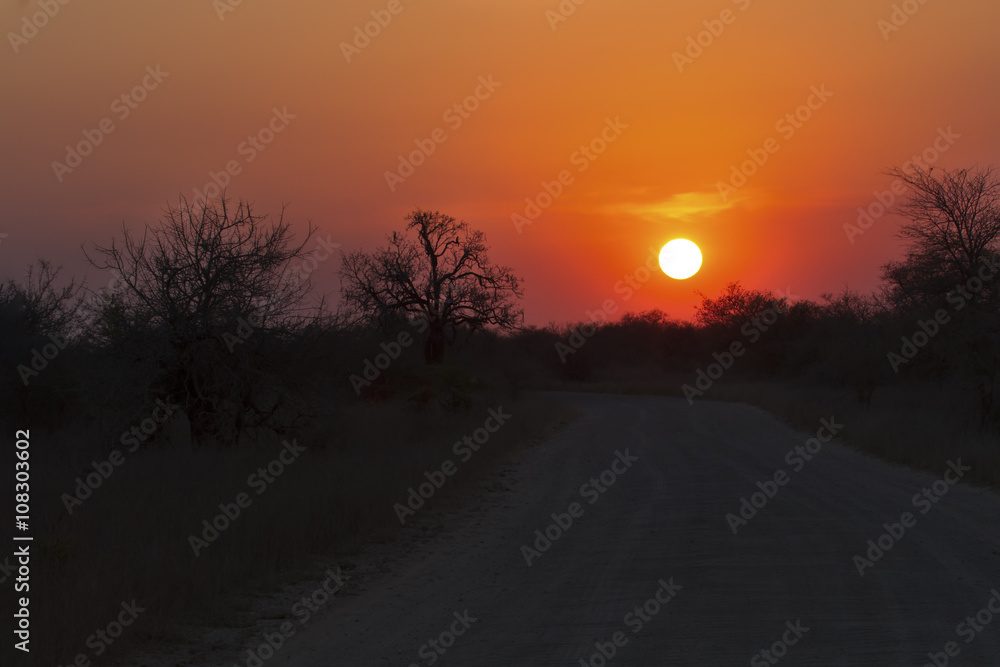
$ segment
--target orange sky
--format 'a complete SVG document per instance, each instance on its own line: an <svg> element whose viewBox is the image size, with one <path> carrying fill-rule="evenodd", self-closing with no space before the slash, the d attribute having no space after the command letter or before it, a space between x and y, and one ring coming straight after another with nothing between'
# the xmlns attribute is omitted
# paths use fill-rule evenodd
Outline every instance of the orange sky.
<svg viewBox="0 0 1000 667"><path fill-rule="evenodd" d="M891 182L880 173L933 146L941 127L959 134L935 165L950 168L1000 162L996 33L1000 4L983 0L928 0L896 30L886 31L895 3L888 0L821 2L762 0L663 2L648 0L507 0L503 2L411 0L329 0L154 3L68 0L36 33L23 24L49 2L7 2L0 13L6 43L0 47L2 194L0 273L13 276L35 255L45 256L82 275L80 244L108 241L124 222L134 227L156 219L167 201L204 187L210 173L237 167L228 190L274 212L288 202L287 214L303 226L310 220L344 249L373 248L414 206L441 210L486 231L495 261L513 266L526 278L526 315L531 324L580 319L610 298L627 310L660 307L681 318L691 317L695 289L714 295L730 280L810 298L844 287L874 288L880 264L898 255L897 217L884 217L851 244L843 228ZM687 282L654 275L626 302L615 283L644 264L650 248L676 237L690 237L704 250L705 268ZM517 229L511 218L565 170L572 180L531 225ZM717 184L772 137L767 161L724 203ZM391 191L385 173L439 129L434 153ZM102 142L70 173L55 166L88 130ZM833 94L796 127L775 124L822 87ZM593 161L576 151L600 136L608 118L626 126ZM261 150L242 143L272 122L275 108L293 115ZM362 48L344 52L374 13L388 23ZM706 28L707 20L719 35L702 34L703 52L679 68L675 56ZM483 98L465 119L448 110L478 89ZM314 274L324 287L336 290L336 259ZM144 81L150 88L141 102L114 101ZM564 21L554 21L560 6L576 8ZM103 280L91 270L88 282L97 288ZM99 133L103 118L115 131ZM479 80L498 82L491 93Z"/></svg>

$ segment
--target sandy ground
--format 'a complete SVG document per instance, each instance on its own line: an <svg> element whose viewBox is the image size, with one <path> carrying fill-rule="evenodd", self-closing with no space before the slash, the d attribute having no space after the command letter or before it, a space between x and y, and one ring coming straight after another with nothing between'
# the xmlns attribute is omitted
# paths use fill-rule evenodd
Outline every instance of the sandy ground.
<svg viewBox="0 0 1000 667"><path fill-rule="evenodd" d="M936 652L939 665L1000 665L1000 613L983 611L1000 586L1000 496L980 489L939 481L934 500L913 497L945 477L946 461L935 476L880 462L831 441L806 460L793 452L817 434L797 432L758 409L741 405L653 397L559 394L584 414L551 440L527 449L517 462L496 474L481 496L448 513L425 507L419 521L439 526L434 536L374 547L363 559L366 565L348 571L345 586L304 623L290 609L296 597L317 590L316 582L304 582L281 598L264 601L241 630L221 631L190 664L296 667L450 665L473 666L556 665L925 665ZM756 491L760 509L734 532L731 518ZM556 539L536 545L537 534L573 508L576 515L568 529L548 529ZM276 651L260 648L282 625L291 630ZM889 550L866 564L858 561L880 537ZM899 539L886 535L884 524L900 523L906 512L913 518L893 528ZM523 546L538 548L529 567ZM1000 592L992 606L1000 612Z"/></svg>

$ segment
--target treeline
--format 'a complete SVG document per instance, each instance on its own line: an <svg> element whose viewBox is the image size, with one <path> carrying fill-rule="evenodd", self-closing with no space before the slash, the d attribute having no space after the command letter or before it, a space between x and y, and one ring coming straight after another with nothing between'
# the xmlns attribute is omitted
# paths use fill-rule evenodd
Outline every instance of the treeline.
<svg viewBox="0 0 1000 667"><path fill-rule="evenodd" d="M906 218L897 235L909 245L903 258L884 264L880 288L868 295L847 288L814 302L730 284L721 296L703 298L694 324L674 321L658 310L627 316L612 324L585 323L535 334L549 336L558 375L567 380L607 382L631 376L622 369L644 369L645 377L681 373L676 392L691 400L710 395L714 382L725 379L787 380L843 388L862 406L872 405L881 387L929 383L961 396L978 427L993 430L1000 426L998 387L1000 359L1000 182L992 168L950 171L894 170L889 174L902 182L909 194L897 212Z"/></svg>
<svg viewBox="0 0 1000 667"><path fill-rule="evenodd" d="M372 252L341 253L339 306L333 311L311 286L310 275L334 246L329 240L316 244L312 227L297 241L283 215L272 221L245 201L195 205L183 200L139 235L124 228L119 239L87 250L90 263L114 278L98 289L88 289L42 260L22 278L0 285L4 400L30 419L63 424L79 420L118 428L163 399L179 405L194 443L230 445L265 434L280 436L308 426L316 402L401 399L411 404L460 408L477 383L487 382L515 393L526 388L681 376L676 392L692 400L711 396L711 386L725 378L787 379L843 387L862 405L872 404L880 387L905 382L946 382L969 394L981 427L1000 424L997 384L1000 367L1000 185L992 169L949 171L895 171L911 192L899 212L907 217L899 235L910 243L905 257L885 264L881 288L870 295L846 289L815 302L731 284L721 295L703 296L693 322L675 321L659 310L626 314L616 321L524 328L519 303L523 285L512 269L490 263L484 234L442 213L417 210L408 216L406 230L389 234L387 245Z"/></svg>
<svg viewBox="0 0 1000 667"><path fill-rule="evenodd" d="M495 463L566 418L556 400L517 396L529 389L571 389L665 393L695 401L714 399L754 402L802 427L832 413L843 419L853 443L890 460L933 470L959 454L975 470L970 479L995 484L1000 477L998 379L1000 368L1000 184L987 170L896 174L910 186L901 235L910 242L907 255L884 266L882 287L868 295L847 289L812 301L731 284L720 295L704 295L691 323L656 310L626 314L617 320L525 328L519 304L523 284L510 268L491 264L484 235L441 213L415 210L380 249L341 253L339 304L331 309L309 280L336 245L313 231L296 240L287 221L258 214L250 203L222 200L203 207L182 200L157 223L86 250L107 283L88 288L42 260L0 286L0 394L9 429L31 427L39 498L33 521L45 589L33 614L41 627L61 627L63 640L45 649L48 662L69 662L96 625L113 617L122 600L140 597L153 636L171 635L167 622L216 605L238 585L272 574L302 556L393 534L401 528L392 508L428 467L440 463L457 436L479 426L487 409L505 405L516 416L455 487L473 488ZM307 447L311 463L295 466L282 477L282 492L269 495L204 555L191 554L188 535L245 486L246 475L279 450L284 439Z"/></svg>

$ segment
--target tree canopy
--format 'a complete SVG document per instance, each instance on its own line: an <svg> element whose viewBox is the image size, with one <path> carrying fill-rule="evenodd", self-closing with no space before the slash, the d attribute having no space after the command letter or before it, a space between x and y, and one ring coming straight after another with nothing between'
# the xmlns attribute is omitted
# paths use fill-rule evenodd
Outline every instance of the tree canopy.
<svg viewBox="0 0 1000 667"><path fill-rule="evenodd" d="M388 317L418 318L427 321L426 360L435 364L443 359L445 346L456 341L460 334L490 327L511 331L523 321L523 312L517 301L523 295L522 281L510 267L490 264L485 234L446 214L417 209L406 216L407 225L404 231L393 232L387 237L388 245L371 252L358 251L342 254L341 278L345 306L357 321L381 322Z"/></svg>

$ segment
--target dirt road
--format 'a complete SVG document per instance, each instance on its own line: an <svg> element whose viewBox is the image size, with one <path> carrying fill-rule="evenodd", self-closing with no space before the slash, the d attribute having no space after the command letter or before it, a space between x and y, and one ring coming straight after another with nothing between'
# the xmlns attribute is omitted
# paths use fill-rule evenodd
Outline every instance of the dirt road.
<svg viewBox="0 0 1000 667"><path fill-rule="evenodd" d="M488 496L452 518L439 536L355 595L344 596L288 639L265 664L303 667L409 665L501 666L532 665L924 665L1000 665L1000 612L1000 571L1000 497L955 482L963 471L958 454L934 476L884 464L824 438L851 430L832 414L810 434L794 431L760 410L742 405L648 397L564 394L585 413L551 441L533 447L505 474L510 490Z"/></svg>

